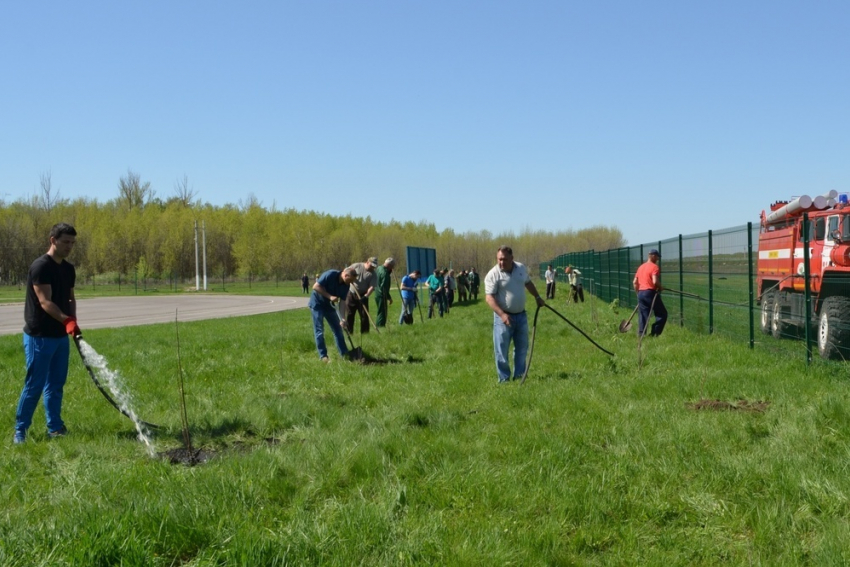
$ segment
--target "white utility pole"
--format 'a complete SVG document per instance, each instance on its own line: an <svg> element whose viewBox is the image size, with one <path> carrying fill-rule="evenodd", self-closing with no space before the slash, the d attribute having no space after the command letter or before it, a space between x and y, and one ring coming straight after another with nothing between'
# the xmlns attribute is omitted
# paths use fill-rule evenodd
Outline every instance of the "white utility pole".
<svg viewBox="0 0 850 567"><path fill-rule="evenodd" d="M195 219L194 224L194 233L195 255L196 279L196 291L199 291L200 287L199 272L198 249L198 229L197 222Z"/></svg>
<svg viewBox="0 0 850 567"><path fill-rule="evenodd" d="M205 227L205 221L202 221L202 234L203 266L203 287L204 291L207 291L207 261L206 250Z"/></svg>

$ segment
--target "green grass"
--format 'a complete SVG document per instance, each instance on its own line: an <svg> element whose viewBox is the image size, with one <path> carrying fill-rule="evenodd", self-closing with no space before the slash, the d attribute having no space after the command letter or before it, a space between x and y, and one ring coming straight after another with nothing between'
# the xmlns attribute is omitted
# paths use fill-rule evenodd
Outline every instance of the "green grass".
<svg viewBox="0 0 850 567"><path fill-rule="evenodd" d="M11 445L14 408L23 378L21 336L0 337L0 395L5 399L7 432L0 470L0 564L5 565L757 565L846 565L850 535L850 398L844 365L820 365L807 370L801 358L784 356L670 326L661 338L644 340L641 366L634 334L620 335L615 328L631 311L596 303L596 321L589 303L566 307L562 294L555 307L618 356L612 361L551 313L541 310L532 367L527 384L498 385L492 358L491 314L484 303L456 308L447 317L364 335L363 351L387 364L362 366L342 362L332 347L330 365L318 361L306 310L179 325L189 418L195 445L220 453L210 462L191 468L150 458L134 438L132 426L100 397L77 358L73 358L63 413L72 434L48 443L40 406L27 445ZM175 328L172 324L86 332L86 339L120 371L142 418L164 426L154 436L159 451L181 447ZM692 410L686 405L701 399L770 401L766 412Z"/></svg>

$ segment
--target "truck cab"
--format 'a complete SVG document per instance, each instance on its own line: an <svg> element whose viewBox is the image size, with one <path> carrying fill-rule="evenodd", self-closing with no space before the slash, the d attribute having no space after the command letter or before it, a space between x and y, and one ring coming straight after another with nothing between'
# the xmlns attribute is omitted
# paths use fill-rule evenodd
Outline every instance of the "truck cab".
<svg viewBox="0 0 850 567"><path fill-rule="evenodd" d="M845 199L836 200L837 193L833 191L814 199L804 196L789 202L777 202L772 205L770 213L762 212L759 243L757 288L761 314L760 327L763 333L779 338L796 338L803 335L808 324L817 334L819 354L825 359L850 359L850 210ZM805 307L806 273L805 256L807 240L809 258L808 283L811 300L811 320L807 320ZM808 214L809 224L808 239L804 238L803 214Z"/></svg>

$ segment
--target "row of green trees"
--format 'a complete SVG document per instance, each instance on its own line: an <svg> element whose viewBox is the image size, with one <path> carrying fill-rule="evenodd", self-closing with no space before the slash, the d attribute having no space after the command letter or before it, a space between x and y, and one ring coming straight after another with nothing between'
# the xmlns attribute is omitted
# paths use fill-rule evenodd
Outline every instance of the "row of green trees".
<svg viewBox="0 0 850 567"><path fill-rule="evenodd" d="M50 180L42 178L42 194L12 202L0 201L0 282L8 284L25 280L30 262L47 250L49 227L58 222L72 223L79 233L72 259L81 277L88 278L105 274L187 279L195 277L195 223L205 226L208 275L214 278L295 279L303 273L315 274L331 267L341 267L372 255L399 259L403 271L406 246L435 247L439 264L461 268L475 266L482 272L494 265L496 249L502 243L513 246L517 259L532 266L564 252L623 247L625 239L617 228L600 226L555 232L524 230L518 234L509 233L437 231L432 222L380 222L351 216L337 217L313 211L279 210L264 207L253 195L237 205L214 206L196 201L185 180L175 188L175 196L166 200L158 199L132 170L119 184L119 196L105 203L87 199L63 200L50 191Z"/></svg>

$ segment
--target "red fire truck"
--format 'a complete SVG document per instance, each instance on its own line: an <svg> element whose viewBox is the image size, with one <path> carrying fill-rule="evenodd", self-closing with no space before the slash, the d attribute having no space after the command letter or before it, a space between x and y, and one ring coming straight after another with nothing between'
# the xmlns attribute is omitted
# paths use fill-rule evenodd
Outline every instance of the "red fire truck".
<svg viewBox="0 0 850 567"><path fill-rule="evenodd" d="M778 337L800 337L804 332L807 323L816 334L820 356L829 359L850 359L850 208L845 193L839 196L835 190L814 198L805 195L791 201L774 203L769 212L762 211L758 251L758 273L757 286L761 312L760 325L762 332ZM809 213L809 284L812 320L807 322L805 314L805 274L803 226L803 213Z"/></svg>

